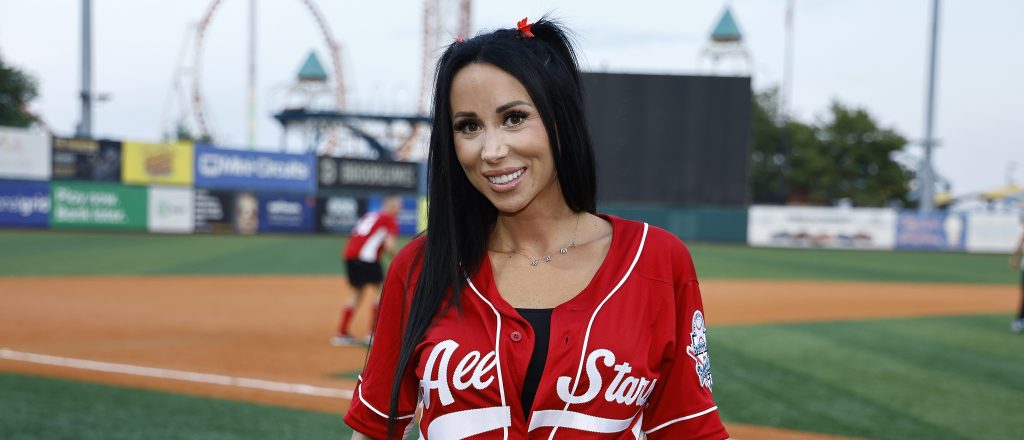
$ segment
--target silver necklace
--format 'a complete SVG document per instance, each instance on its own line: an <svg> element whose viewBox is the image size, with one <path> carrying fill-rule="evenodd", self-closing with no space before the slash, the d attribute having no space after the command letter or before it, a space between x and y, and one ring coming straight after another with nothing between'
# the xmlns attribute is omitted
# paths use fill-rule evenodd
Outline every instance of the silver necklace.
<svg viewBox="0 0 1024 440"><path fill-rule="evenodd" d="M536 259L517 249L502 238L501 234L498 232L497 236L501 242L513 252L523 256L529 260L532 267L537 267L541 261L548 262L552 261L552 255L545 255ZM569 245L559 248L559 254L567 254L570 248L577 248L576 236L581 215L577 213L577 218L571 240Z"/></svg>

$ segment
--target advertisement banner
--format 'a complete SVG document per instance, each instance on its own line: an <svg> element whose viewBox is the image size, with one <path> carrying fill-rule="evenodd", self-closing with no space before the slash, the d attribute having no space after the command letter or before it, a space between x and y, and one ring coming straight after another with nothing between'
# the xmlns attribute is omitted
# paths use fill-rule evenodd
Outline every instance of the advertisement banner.
<svg viewBox="0 0 1024 440"><path fill-rule="evenodd" d="M52 182L51 187L51 196L52 202L51 227L146 230L147 226L147 188L132 187L115 184L89 183L72 183Z"/></svg>
<svg viewBox="0 0 1024 440"><path fill-rule="evenodd" d="M156 187L149 187L148 200L148 230L152 232L167 233L191 233L195 227L194 212L195 201L192 188Z"/></svg>
<svg viewBox="0 0 1024 440"><path fill-rule="evenodd" d="M194 147L190 142L174 143L154 143L124 142L122 148L122 182L129 184L164 184L191 185L193 180Z"/></svg>
<svg viewBox="0 0 1024 440"><path fill-rule="evenodd" d="M418 213L419 203L419 197L402 197L402 209L398 216L399 232L400 235L414 235L418 233L419 222L420 218ZM366 212L372 212L381 209L383 202L383 197L370 197L367 201Z"/></svg>
<svg viewBox="0 0 1024 440"><path fill-rule="evenodd" d="M365 201L352 197L325 197L318 199L316 216L317 222L316 230L320 232L339 233L345 234L349 233L362 214L366 212L365 205Z"/></svg>
<svg viewBox="0 0 1024 440"><path fill-rule="evenodd" d="M0 227L48 227L51 207L50 198L50 184L46 182L12 181L0 181Z"/></svg>
<svg viewBox="0 0 1024 440"><path fill-rule="evenodd" d="M195 189L194 194L194 231L199 232L230 233L235 231L234 213L235 207L235 193L225 191L214 191L203 189Z"/></svg>
<svg viewBox="0 0 1024 440"><path fill-rule="evenodd" d="M1024 213L1020 214L1005 212L972 212L967 214L967 229L965 247L968 252L976 253L1009 253L1013 252L1024 230Z"/></svg>
<svg viewBox="0 0 1024 440"><path fill-rule="evenodd" d="M52 159L52 179L57 180L81 180L92 181L121 182L121 142L117 141L65 138L55 137L52 141L53 148Z"/></svg>
<svg viewBox="0 0 1024 440"><path fill-rule="evenodd" d="M195 186L206 188L273 191L278 192L298 192L310 195L316 191L315 173L316 169L316 158L311 154L291 154L232 150L203 145L197 145L195 149Z"/></svg>
<svg viewBox="0 0 1024 440"><path fill-rule="evenodd" d="M318 179L319 187L323 189L368 190L378 191L415 192L418 188L419 176L419 165L411 162L392 162L356 159L346 159L322 156L318 160Z"/></svg>
<svg viewBox="0 0 1024 440"><path fill-rule="evenodd" d="M0 127L0 179L23 180L50 180L51 174L51 148L49 135L26 129L9 127Z"/></svg>
<svg viewBox="0 0 1024 440"><path fill-rule="evenodd" d="M939 212L924 214L914 211L903 211L898 214L896 234L896 248L911 250L963 251L966 232L964 215L958 214L950 214Z"/></svg>
<svg viewBox="0 0 1024 440"><path fill-rule="evenodd" d="M426 196L420 196L418 200L418 214L417 229L416 234L421 233L427 229L428 219L428 214L429 204L428 200Z"/></svg>
<svg viewBox="0 0 1024 440"><path fill-rule="evenodd" d="M748 241L751 246L859 249L891 249L895 248L896 210L884 208L839 208L817 207L753 206L749 209L748 226Z"/></svg>
<svg viewBox="0 0 1024 440"><path fill-rule="evenodd" d="M312 196L272 195L260 195L259 203L258 232L309 232L313 231L316 198Z"/></svg>

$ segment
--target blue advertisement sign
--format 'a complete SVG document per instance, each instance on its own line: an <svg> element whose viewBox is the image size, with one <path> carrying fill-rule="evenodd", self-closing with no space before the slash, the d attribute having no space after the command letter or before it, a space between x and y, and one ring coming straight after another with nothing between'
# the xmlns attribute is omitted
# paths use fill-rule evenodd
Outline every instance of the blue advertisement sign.
<svg viewBox="0 0 1024 440"><path fill-rule="evenodd" d="M6 181L0 181L0 226L7 227L47 227L49 223L51 206L50 191L50 186L48 182Z"/></svg>
<svg viewBox="0 0 1024 440"><path fill-rule="evenodd" d="M896 248L910 250L963 251L964 247L966 229L966 218L961 214L952 214L940 213L922 214L915 211L904 211L899 213L896 226Z"/></svg>
<svg viewBox="0 0 1024 440"><path fill-rule="evenodd" d="M419 205L417 197L408 197L402 196L402 209L398 216L399 235L414 235L417 233L418 219L418 207ZM383 202L383 197L371 197L367 199L366 208L365 212L371 212L380 210Z"/></svg>
<svg viewBox="0 0 1024 440"><path fill-rule="evenodd" d="M207 145L198 144L195 149L195 186L203 188L249 190L283 192L297 192L311 194L316 192L316 157L310 154L293 154L247 151L218 148Z"/></svg>
<svg viewBox="0 0 1024 440"><path fill-rule="evenodd" d="M258 232L312 232L314 228L316 207L316 198L312 196L280 195L259 195L259 217Z"/></svg>

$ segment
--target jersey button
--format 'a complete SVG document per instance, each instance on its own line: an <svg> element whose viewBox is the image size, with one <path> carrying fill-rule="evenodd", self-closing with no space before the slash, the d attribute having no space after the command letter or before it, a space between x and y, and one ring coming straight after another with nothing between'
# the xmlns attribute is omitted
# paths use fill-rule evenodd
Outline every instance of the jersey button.
<svg viewBox="0 0 1024 440"><path fill-rule="evenodd" d="M514 342L520 342L522 339L522 335L521 333L517 331L513 331L510 335L510 339Z"/></svg>

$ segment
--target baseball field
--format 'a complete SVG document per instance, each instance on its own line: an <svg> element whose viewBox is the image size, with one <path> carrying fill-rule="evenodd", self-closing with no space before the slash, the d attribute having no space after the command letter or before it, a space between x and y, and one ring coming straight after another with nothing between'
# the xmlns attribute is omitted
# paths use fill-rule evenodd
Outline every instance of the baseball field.
<svg viewBox="0 0 1024 440"><path fill-rule="evenodd" d="M110 233L0 230L0 439L293 439L347 438L350 432L341 420L365 356L365 348L328 345L348 290L338 255L343 239L326 236L168 236ZM738 438L1023 438L1024 426L1024 335L1010 334L1009 323L1019 300L1019 273L1008 269L1006 255L770 249L690 243L701 281L707 316L716 401L732 435Z"/></svg>

